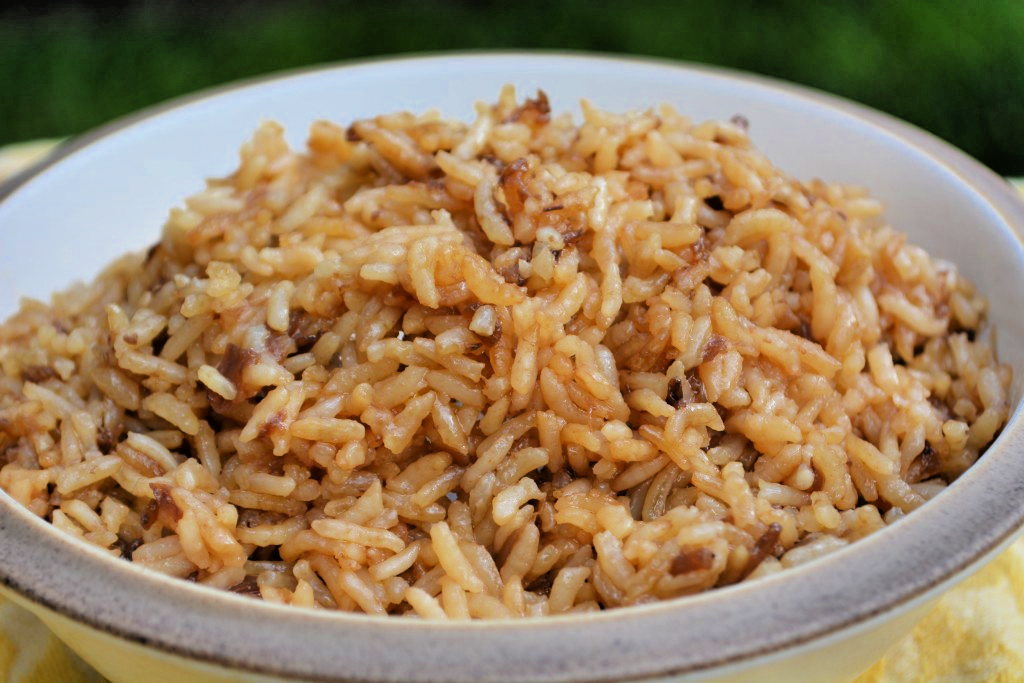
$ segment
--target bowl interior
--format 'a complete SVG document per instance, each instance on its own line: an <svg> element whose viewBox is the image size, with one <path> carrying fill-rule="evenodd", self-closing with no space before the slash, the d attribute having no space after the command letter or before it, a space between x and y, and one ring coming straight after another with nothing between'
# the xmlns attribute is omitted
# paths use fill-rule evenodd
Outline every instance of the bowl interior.
<svg viewBox="0 0 1024 683"><path fill-rule="evenodd" d="M1024 213L995 176L964 156L915 129L854 105L763 79L661 63L559 55L452 55L361 64L309 72L204 95L114 126L114 131L74 143L66 156L0 198L0 316L12 314L21 295L41 298L78 280L93 278L107 262L128 250L144 248L156 240L168 210L202 187L204 178L230 173L237 162L237 150L263 119L281 121L293 145L303 145L310 122L320 117L342 123L384 112L438 108L446 116L472 120L474 101L495 99L502 84L513 83L524 96L545 89L556 112L571 111L579 120L577 101L583 97L604 108L620 110L670 103L695 120L728 118L738 112L749 119L754 142L783 170L796 177L864 185L887 205L888 221L934 255L955 262L990 300L1002 360L1018 368L1013 399L1019 402L1024 354L1024 320L1015 314L1016 297L1024 282L1024 251L1019 234ZM927 531L946 527L956 547L948 558L904 583L879 590L846 617L829 616L848 607L851 596L868 596L871 579L855 574L886 556L885 539L866 539L864 552L851 549L852 564L824 580L820 570L809 586L785 576L765 582L789 596L785 601L752 584L695 600L692 613L685 602L645 610L656 638L632 646L648 660L625 671L606 655L603 676L612 678L645 670L682 670L685 661L700 662L699 637L707 648L717 642L720 656L770 650L891 607L894 601L933 587L1004 539L1016 518L966 544L963 531L976 517L959 515L957 525L940 527L950 513L924 511L917 522L888 534L921 545L920 559L900 560L889 573L903 577L917 562L929 563ZM630 645L632 616L596 619L599 627L573 641L596 657L613 642ZM324 617L280 616L298 629L289 646L329 660L328 641L305 628L324 624ZM763 621L774 613L781 628L738 644L712 618ZM1008 455L964 477L978 482L948 500L966 505L990 488ZM502 654L488 651L492 663L522 659L524 648L551 638L547 628L518 628L519 638ZM175 615L174 605L157 605L144 616L125 597L117 607L133 615L124 628L158 631L160 615ZM117 582L98 576L107 558L92 557L81 572L94 572L78 609L85 611ZM226 658L261 665L273 636L236 647ZM250 605L225 599L223 611L206 623L241 628ZM655 624L679 626L707 607L708 630L700 634L656 633ZM377 621L352 642L369 648L371 638L410 630ZM130 578L123 590L173 595L173 588ZM166 637L203 627L203 613L177 619ZM44 602L61 602L61 588L37 583L30 593ZM198 656L231 644L226 636L183 649ZM0 495L0 530L26 515L6 509L11 499ZM493 626L475 629L481 648L500 642L501 633ZM12 560L0 550L0 574L18 572L29 560ZM58 544L51 538L31 561L52 560ZM189 588L181 605L199 605L211 595ZM457 644L460 631L436 630L436 643ZM1019 417L1016 412L1000 441L1019 439ZM120 619L108 602L97 621ZM108 562L112 577L130 576L125 567ZM694 652L679 652L680 639L692 638ZM473 676L473 668L445 669L450 675ZM428 642L420 632L402 647ZM75 577L73 568L57 567L54 574ZM31 525L21 519L16 534L27 534ZM410 663L409 676L424 674ZM810 569L798 572L805 579L816 574Z"/></svg>

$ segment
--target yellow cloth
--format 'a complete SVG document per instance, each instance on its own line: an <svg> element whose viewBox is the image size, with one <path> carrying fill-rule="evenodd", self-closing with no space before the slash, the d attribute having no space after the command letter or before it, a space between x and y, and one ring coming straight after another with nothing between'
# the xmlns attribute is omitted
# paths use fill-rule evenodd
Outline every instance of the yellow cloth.
<svg viewBox="0 0 1024 683"><path fill-rule="evenodd" d="M911 681L928 681L938 683L970 683L975 682L1024 683L1024 542L1018 541L992 563L944 596L907 637L896 644L883 658L857 679L855 683L905 683ZM0 680L9 683L98 683L104 680L62 644L32 615L0 598ZM0 182L18 170L41 159L56 143L51 143L0 150ZM1024 195L1024 178L1015 183ZM19 163L11 163L16 154Z"/></svg>
<svg viewBox="0 0 1024 683"><path fill-rule="evenodd" d="M0 184L4 181L45 158L60 141L54 140L38 140L7 146L0 149Z"/></svg>

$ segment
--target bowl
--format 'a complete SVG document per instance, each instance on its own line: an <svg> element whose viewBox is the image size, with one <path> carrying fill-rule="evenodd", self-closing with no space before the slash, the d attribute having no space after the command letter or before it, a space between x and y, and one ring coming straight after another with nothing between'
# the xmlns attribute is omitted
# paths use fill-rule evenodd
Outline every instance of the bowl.
<svg viewBox="0 0 1024 683"><path fill-rule="evenodd" d="M493 99L504 82L524 93L545 89L555 111L574 110L580 97L613 111L669 103L696 120L746 115L754 142L782 169L797 177L864 185L887 205L888 220L933 254L956 262L989 298L1002 361L1016 367L1011 420L981 460L936 499L897 523L829 556L767 578L676 600L586 615L484 623L431 623L281 607L152 574L65 536L0 493L0 577L5 595L36 614L82 657L113 681L343 680L382 681L843 680L870 666L946 590L981 566L1014 539L1024 519L1023 426L1019 408L1024 352L1024 319L1016 315L1017 295L1024 283L1024 207L1004 181L957 150L906 123L838 98L765 78L704 67L645 60L548 53L518 54L485 53L440 55L350 64L282 75L206 92L134 115L71 142L43 167L0 191L0 316L14 312L19 296L44 297L78 279L90 279L113 257L156 240L168 209L202 187L203 178L229 173L239 148L262 119L277 119L299 145L314 118L346 121L390 111L438 108L447 116L469 119L474 101Z"/></svg>

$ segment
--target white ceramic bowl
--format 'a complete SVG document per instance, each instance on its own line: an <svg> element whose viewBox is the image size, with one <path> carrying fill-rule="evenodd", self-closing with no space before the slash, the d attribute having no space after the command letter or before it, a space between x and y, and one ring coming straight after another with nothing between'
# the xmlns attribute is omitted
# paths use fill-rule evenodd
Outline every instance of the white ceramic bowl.
<svg viewBox="0 0 1024 683"><path fill-rule="evenodd" d="M503 623L437 624L284 608L154 575L65 537L0 493L0 576L7 594L37 614L89 662L114 681L241 680L483 681L512 679L529 681L687 679L819 681L852 677L879 656L941 592L970 573L1012 540L1024 519L1021 415L1018 410L981 461L935 500L898 523L840 552L766 579L673 601L591 615ZM11 313L20 295L41 297L78 279L92 278L112 257L155 241L167 210L201 187L204 178L230 172L240 146L263 118L284 123L293 144L300 144L315 117L343 121L395 110L441 109L448 116L470 118L473 101L494 99L501 85L511 81L525 94L543 87L557 111L575 110L580 97L613 111L668 102L696 119L747 116L754 141L778 166L796 176L865 185L888 205L889 221L935 255L956 261L990 299L1002 358L1016 369L1012 400L1019 404L1024 356L1024 322L1017 309L1024 282L1023 208L1004 181L950 146L902 122L836 98L758 77L670 63L556 54L479 54L437 56L346 65L288 75L197 95L113 124L72 143L49 165L0 194L0 316Z"/></svg>

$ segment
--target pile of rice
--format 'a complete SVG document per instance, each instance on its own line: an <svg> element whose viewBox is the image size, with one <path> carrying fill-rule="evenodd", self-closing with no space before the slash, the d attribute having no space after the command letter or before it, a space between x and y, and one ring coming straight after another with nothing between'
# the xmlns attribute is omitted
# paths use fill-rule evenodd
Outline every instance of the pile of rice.
<svg viewBox="0 0 1024 683"><path fill-rule="evenodd" d="M288 605L436 618L498 618L596 610L675 597L774 573L845 546L914 510L970 466L1007 420L1010 374L981 334L987 304L951 264L932 259L881 220L882 206L859 189L791 180L752 147L744 118L695 124L669 107L617 115L582 104L583 125L551 113L544 93L520 103L508 87L493 106L480 105L472 125L402 112L340 126L315 122L305 152L290 151L277 124L265 123L242 149L239 169L172 211L160 242L145 254L122 258L91 284L55 296L51 305L28 301L0 330L0 485L16 500L63 531L154 571Z"/></svg>

